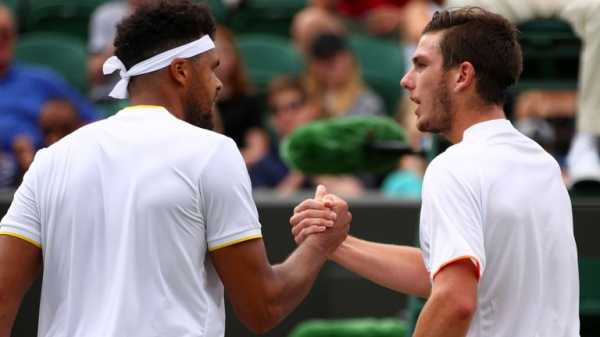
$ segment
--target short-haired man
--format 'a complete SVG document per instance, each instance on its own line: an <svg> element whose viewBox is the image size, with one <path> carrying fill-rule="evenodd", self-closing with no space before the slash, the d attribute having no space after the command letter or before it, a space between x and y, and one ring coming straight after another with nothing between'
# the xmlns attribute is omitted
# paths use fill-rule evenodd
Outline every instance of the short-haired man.
<svg viewBox="0 0 600 337"><path fill-rule="evenodd" d="M330 219L322 222L333 230L306 240L283 264L271 266L267 260L247 172L240 154L232 139L198 127L210 128L213 107L221 84L214 71L219 63L212 40L216 27L206 7L187 0L164 0L155 5L142 8L119 25L115 46L117 55L109 59L104 67L107 73L118 70L122 80L111 93L117 99L129 95L132 106L107 119L82 128L37 154L5 217L0 222L0 294L0 336L8 336L22 296L43 266L43 285L38 336L102 337L133 336L224 336L224 287L239 319L255 332L264 332L279 322L305 298L325 258L345 237L348 229L347 206L342 203L332 205L333 209L345 208L341 217L330 211L319 214Z"/></svg>
<svg viewBox="0 0 600 337"><path fill-rule="evenodd" d="M481 337L579 336L577 251L574 239L571 205L557 162L537 144L515 130L505 118L502 108L504 91L518 79L523 64L516 28L501 16L476 8L437 12L425 29L413 58L413 66L401 81L416 104L419 130L439 133L456 143L429 164L424 180L420 226L420 248L373 243L350 237L330 256L333 260L379 284L398 291L428 298L416 325L415 337L451 337L458 336ZM310 212L327 207L312 198L298 206L291 220L296 241L301 242L314 231L323 231L322 227L309 225L316 217Z"/></svg>

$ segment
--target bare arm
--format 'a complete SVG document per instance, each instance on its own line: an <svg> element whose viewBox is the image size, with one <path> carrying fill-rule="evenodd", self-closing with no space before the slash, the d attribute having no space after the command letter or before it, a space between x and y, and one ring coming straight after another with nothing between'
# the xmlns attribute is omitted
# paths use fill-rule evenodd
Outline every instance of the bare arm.
<svg viewBox="0 0 600 337"><path fill-rule="evenodd" d="M413 247L371 242L349 236L335 252L330 256L332 260L350 270L380 285L402 293L428 298L431 289L429 274L425 267L420 249Z"/></svg>
<svg viewBox="0 0 600 337"><path fill-rule="evenodd" d="M476 309L477 301L477 284L476 267L468 260L461 260L447 266L438 273L434 279L431 296L425 305L418 319L414 335L414 337L463 337L467 334L471 320Z"/></svg>
<svg viewBox="0 0 600 337"><path fill-rule="evenodd" d="M304 241L283 263L273 266L269 263L262 240L253 240L217 250L211 253L213 263L223 283L230 301L239 319L255 333L264 333L276 325L292 311L307 295L320 269L331 252L345 239L350 221L348 215L337 217L335 213L323 204L313 200L314 206L319 208L318 212L321 217L317 222L323 225L322 233L316 233ZM347 203L331 205L337 212L347 213ZM333 221L336 217L340 220ZM330 227L326 232L325 227Z"/></svg>
<svg viewBox="0 0 600 337"><path fill-rule="evenodd" d="M23 297L31 285L39 275L42 263L42 257L41 250L37 247L23 240L13 237L5 235L0 235L0 336L10 336L13 324Z"/></svg>
<svg viewBox="0 0 600 337"><path fill-rule="evenodd" d="M431 287L428 272L424 264L422 254L420 249L413 247L386 244L371 242L348 236L346 239L330 257L333 261L358 274L380 285L397 291L422 297L428 297ZM295 209L295 213L290 220L293 234L297 243L301 243L308 239L312 233L324 230L315 224L319 216L309 205L303 203Z"/></svg>

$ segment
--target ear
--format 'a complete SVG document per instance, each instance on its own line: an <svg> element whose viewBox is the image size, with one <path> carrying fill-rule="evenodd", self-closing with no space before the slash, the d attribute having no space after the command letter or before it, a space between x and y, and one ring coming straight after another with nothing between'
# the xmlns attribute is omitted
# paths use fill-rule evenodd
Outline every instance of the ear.
<svg viewBox="0 0 600 337"><path fill-rule="evenodd" d="M455 76L455 91L459 92L467 89L474 85L475 77L476 76L474 66L469 62L462 62L457 68Z"/></svg>
<svg viewBox="0 0 600 337"><path fill-rule="evenodd" d="M169 73L172 80L179 85L183 86L187 86L190 81L191 81L192 77L192 70L188 62L184 59L174 59L169 66Z"/></svg>

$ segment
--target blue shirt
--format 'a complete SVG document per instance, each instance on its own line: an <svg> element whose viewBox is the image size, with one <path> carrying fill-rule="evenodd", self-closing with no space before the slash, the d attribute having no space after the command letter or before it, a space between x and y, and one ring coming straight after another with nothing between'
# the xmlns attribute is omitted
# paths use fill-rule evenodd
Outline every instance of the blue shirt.
<svg viewBox="0 0 600 337"><path fill-rule="evenodd" d="M0 150L10 150L14 137L22 133L30 136L35 146L40 147L42 143L42 135L38 125L38 120L43 104L52 99L66 99L74 105L84 122L89 122L97 120L99 116L90 103L61 77L51 70L42 67L13 64L6 74L0 76Z"/></svg>

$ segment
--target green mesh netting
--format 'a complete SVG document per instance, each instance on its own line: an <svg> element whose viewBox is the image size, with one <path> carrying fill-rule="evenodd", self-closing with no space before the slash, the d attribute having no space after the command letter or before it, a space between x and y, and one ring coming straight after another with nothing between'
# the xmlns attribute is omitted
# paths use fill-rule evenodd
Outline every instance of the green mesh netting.
<svg viewBox="0 0 600 337"><path fill-rule="evenodd" d="M397 155L381 153L376 151L369 151L364 148L370 140L381 140L406 141L405 131L392 119L384 117L345 117L336 119L313 122L296 130L286 139L282 142L281 151L281 156L288 166L308 174L326 174L371 173L381 173L394 169L399 159Z"/></svg>
<svg viewBox="0 0 600 337"><path fill-rule="evenodd" d="M293 330L289 337L403 337L407 336L407 323L397 319L352 319L350 320L313 320L301 323Z"/></svg>

